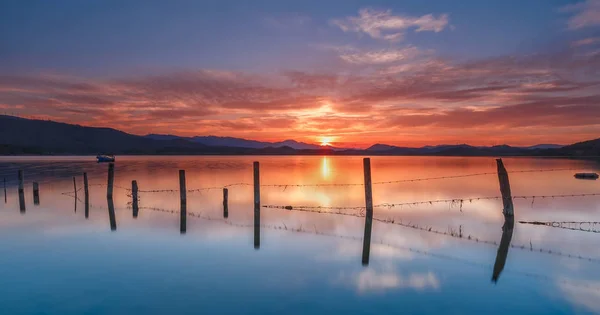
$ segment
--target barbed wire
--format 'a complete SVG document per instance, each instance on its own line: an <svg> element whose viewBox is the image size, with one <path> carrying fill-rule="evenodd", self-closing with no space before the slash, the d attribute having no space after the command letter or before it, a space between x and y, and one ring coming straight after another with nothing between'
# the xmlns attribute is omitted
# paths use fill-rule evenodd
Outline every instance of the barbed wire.
<svg viewBox="0 0 600 315"><path fill-rule="evenodd" d="M489 196L487 197L457 198L449 199L442 199L422 201L413 202L391 203L383 203L374 205L373 208L391 208L407 206L427 205L427 204L431 205L441 203L447 203L451 206L459 206L462 213L462 208L465 203L472 203L473 201L488 200L499 200L504 198L501 196ZM327 212L324 210L366 210L366 206L311 206L301 205L297 206L285 205L263 205L264 208L269 208L291 210L318 210L323 212ZM512 200L523 199L525 200L530 199L533 201L537 199L570 198L600 196L600 193L580 193L578 194L567 194L547 195L513 196Z"/></svg>
<svg viewBox="0 0 600 315"><path fill-rule="evenodd" d="M422 231L435 234L442 235L468 241L489 245L498 246L498 242L483 239L470 234L465 235L462 230L462 226L460 227L458 232L450 228L446 231L437 230L432 227L428 226L423 227L416 224L402 222L390 217L386 218L381 218L373 217L373 220L376 221L387 224L391 224ZM575 259L586 260L590 262L600 263L600 259L596 258L587 257L579 255L569 254L542 248L535 248L531 243L528 245L516 245L511 243L510 247L516 249L527 250L531 252L537 252L552 255ZM300 210L288 208L285 210L310 212L322 214L329 214L359 217L364 217L364 213L351 213L338 211L334 212L329 211L305 209Z"/></svg>
<svg viewBox="0 0 600 315"><path fill-rule="evenodd" d="M405 179L385 181L373 182L372 185L397 184L397 183L414 182L434 180L451 179L469 177L491 175L496 175L496 172L483 172L481 173L477 173L458 175L454 175L434 177L423 178ZM286 188L316 187L341 187L364 186L364 183L317 183L313 184L263 184L259 186L267 188L270 187L283 188L285 192ZM200 192L240 186L253 186L253 183L247 183L241 182L239 183L234 183L221 186L194 188L196 189L188 189L187 192L190 193ZM550 172L574 170L580 170L580 168L557 168L553 169L537 169L512 171L508 173ZM180 191L177 187L174 189L160 189L138 190L138 193L176 193ZM114 185L115 188L131 191L133 189ZM68 178L73 175L64 176L61 178ZM543 198L545 196L538 196Z"/></svg>
<svg viewBox="0 0 600 315"><path fill-rule="evenodd" d="M600 233L600 227L596 228L592 226L600 224L600 222L588 221L519 221L520 224L537 225L555 228L578 231L592 233ZM589 228L584 228L581 226L585 224L589 226ZM575 227L572 225L576 225Z"/></svg>
<svg viewBox="0 0 600 315"><path fill-rule="evenodd" d="M434 253L428 251L390 243L382 240L371 240L371 245L380 245L395 249L403 250L422 255L447 260L459 262L488 269L492 269L493 265L472 261L462 258L444 254ZM313 224L314 229L309 229L305 228L301 225L297 228L287 226L283 221L281 225L273 224L260 224L259 227L264 228L302 234L310 234L337 238L362 242L363 238L359 236L342 235L338 234L319 231ZM554 283L558 282L572 286L584 288L600 292L600 288L598 288L586 283L576 283L567 279L557 280L548 276L529 272L525 272L508 268L503 271L506 273L513 273L519 275L547 281ZM226 218L212 217L199 212L187 211L187 215L199 219L219 222L233 227L250 228L255 227L255 224L242 224L233 222ZM153 207L139 207L139 210L148 210L172 214L179 214L179 210L168 209ZM108 209L107 207L99 206L89 203L90 208L97 209ZM519 248L512 245L511 248ZM584 259L580 255L579 259ZM81 203L82 201L78 198Z"/></svg>

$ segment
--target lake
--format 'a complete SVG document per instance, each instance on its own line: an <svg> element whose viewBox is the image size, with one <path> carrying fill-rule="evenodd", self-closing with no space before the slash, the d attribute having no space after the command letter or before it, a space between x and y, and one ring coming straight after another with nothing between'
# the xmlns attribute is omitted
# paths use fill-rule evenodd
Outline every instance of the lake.
<svg viewBox="0 0 600 315"><path fill-rule="evenodd" d="M135 157L116 157L113 217L106 197L108 164L96 164L94 157L0 157L0 179L7 178L7 202L0 201L0 314L370 314L403 313L496 314L515 313L538 314L599 313L600 309L600 210L599 181L577 180L572 176L577 170L599 172L599 162L561 159L504 158L514 199L515 227L505 223L495 159L484 157L371 157L374 218L368 264L362 264L365 223L365 193L362 157L332 156L263 156L247 157L209 156L169 156ZM260 161L260 205L259 244L255 235L253 201L253 161ZM186 233L180 231L179 170L185 170L187 191ZM24 169L26 211L19 211L17 172ZM133 218L131 190L133 179L139 186L139 215ZM89 211L86 219L82 173L86 172L89 180ZM40 205L33 204L32 184L35 180L40 186ZM228 217L224 218L222 186L228 187ZM545 225L524 224L517 221L549 222ZM72 176L76 176L76 196Z"/></svg>

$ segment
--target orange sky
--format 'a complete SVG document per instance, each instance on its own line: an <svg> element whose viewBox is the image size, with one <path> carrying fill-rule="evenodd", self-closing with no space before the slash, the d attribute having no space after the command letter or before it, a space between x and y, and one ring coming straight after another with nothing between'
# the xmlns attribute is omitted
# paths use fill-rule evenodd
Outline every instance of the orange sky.
<svg viewBox="0 0 600 315"><path fill-rule="evenodd" d="M569 57L550 67L539 58L527 60L496 58L473 64L450 64L440 60L423 65L415 64L409 75L388 76L372 71L364 74L314 73L296 71L267 75L205 70L103 80L51 74L43 74L0 77L0 109L6 113L99 127L111 127L135 134L159 133L185 136L206 135L230 136L269 141L292 139L319 144L323 137L329 137L333 146L367 147L375 143L409 146L468 143L475 145L494 145L498 144L527 145L546 143L566 144L598 137L600 133L600 98L596 84L585 77L577 77L577 81L565 79L565 68L574 76L590 67L600 68L597 58L575 62Z"/></svg>

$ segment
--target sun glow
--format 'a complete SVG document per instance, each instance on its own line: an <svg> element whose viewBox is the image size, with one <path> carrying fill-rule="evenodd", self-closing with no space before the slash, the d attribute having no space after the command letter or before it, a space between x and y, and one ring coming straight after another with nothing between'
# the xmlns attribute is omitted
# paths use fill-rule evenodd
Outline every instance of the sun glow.
<svg viewBox="0 0 600 315"><path fill-rule="evenodd" d="M331 146L332 141L334 140L333 137L328 137L324 136L326 137L320 137L320 145L323 146Z"/></svg>

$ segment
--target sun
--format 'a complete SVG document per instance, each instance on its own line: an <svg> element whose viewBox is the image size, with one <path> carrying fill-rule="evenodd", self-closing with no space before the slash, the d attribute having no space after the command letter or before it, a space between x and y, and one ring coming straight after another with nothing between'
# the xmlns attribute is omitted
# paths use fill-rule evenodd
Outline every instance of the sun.
<svg viewBox="0 0 600 315"><path fill-rule="evenodd" d="M320 145L323 146L331 146L332 141L334 140L333 137L322 136L324 137L320 137Z"/></svg>

